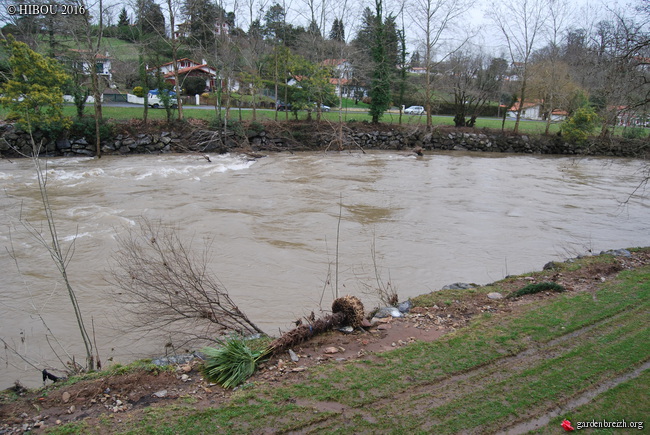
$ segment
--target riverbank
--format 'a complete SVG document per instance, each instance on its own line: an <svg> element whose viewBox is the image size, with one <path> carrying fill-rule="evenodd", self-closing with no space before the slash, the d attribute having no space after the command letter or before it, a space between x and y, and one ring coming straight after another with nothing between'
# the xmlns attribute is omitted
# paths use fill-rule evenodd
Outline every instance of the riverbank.
<svg viewBox="0 0 650 435"><path fill-rule="evenodd" d="M650 152L650 142L646 139L627 139L619 137L592 138L583 144L568 143L560 136L528 135L484 129L457 128L448 126L437 126L431 131L422 126L374 125L362 122L337 123L308 121L269 122L233 122L227 132L212 130L207 121L193 119L188 121L169 124L157 120L145 124L138 120L115 124L102 141L101 154L112 155L183 153L221 153L240 151L256 154L269 152L325 151L404 150L422 152L445 150L535 154L606 156L645 158ZM53 156L96 156L96 146L92 137L69 133L55 140L46 139L42 133L36 131L34 138L37 143L43 143L43 153ZM12 158L31 154L31 141L29 135L16 130L12 124L2 124L0 128L0 156Z"/></svg>
<svg viewBox="0 0 650 435"><path fill-rule="evenodd" d="M338 332L316 337L295 349L296 359L287 354L266 362L250 382L234 392L203 382L196 363L186 363L164 368L141 362L131 368L115 367L107 371L35 391L3 392L0 419L6 434L33 428L35 433L54 428L54 433L205 433L283 433L290 432L329 433L342 430L353 433L427 432L439 433L512 431L519 434L530 430L557 433L564 418L574 422L597 420L640 422L650 413L650 403L642 399L650 384L649 368L650 348L650 248L617 251L546 265L541 271L515 276L482 287L438 291L412 298L414 306L405 318L385 319L371 328L348 335ZM541 283L556 283L564 292L546 291L511 298L515 291Z"/></svg>

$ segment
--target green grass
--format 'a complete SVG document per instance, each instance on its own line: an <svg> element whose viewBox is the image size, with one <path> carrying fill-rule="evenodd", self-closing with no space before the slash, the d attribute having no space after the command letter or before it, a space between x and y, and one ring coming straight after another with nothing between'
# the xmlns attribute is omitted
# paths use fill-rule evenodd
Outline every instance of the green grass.
<svg viewBox="0 0 650 435"><path fill-rule="evenodd" d="M312 367L303 382L272 388L249 385L237 393L227 406L199 411L185 406L148 411L142 421L129 423L127 433L201 433L204 428L218 428L220 433L236 433L303 430L307 428L315 433L449 433L499 430L505 424L530 412L540 413L620 374L628 372L650 358L650 266L621 273L618 280L604 284L594 293L565 293L527 305L527 309L516 314L478 317L467 327L432 343L415 343L364 361ZM610 419L641 420L648 415L648 401L641 403L625 396L647 397L648 372L639 381L631 381L603 395L589 405L568 414L573 420ZM337 403L346 408L345 413L317 411L320 401ZM447 293L443 298L453 301L455 296ZM528 352L513 358L524 349Z"/></svg>
<svg viewBox="0 0 650 435"><path fill-rule="evenodd" d="M104 55L107 51L112 59L118 59L125 62L138 62L138 48L136 44L116 38L110 37L103 37L100 52ZM55 38L56 42L62 46L71 49L76 49L80 48L78 43L73 39L60 35L56 35ZM49 35L44 35L39 44L37 51L45 54L49 52Z"/></svg>
<svg viewBox="0 0 650 435"><path fill-rule="evenodd" d="M355 99L343 98L342 101L342 107L345 109L369 110L370 106L370 105L365 103L360 100L357 101L355 105Z"/></svg>
<svg viewBox="0 0 650 435"><path fill-rule="evenodd" d="M143 106L119 107L104 105L102 111L104 118L122 121L133 119L141 119L143 114ZM344 111L340 114L336 111L322 113L322 119L331 122L339 122L339 115L343 121L351 125L355 122L370 122L371 118L366 112ZM188 105L184 107L184 118L209 120L214 118L215 110L198 109ZM520 125L520 132L530 134L543 133L543 123L532 121L523 121ZM416 116L402 115L402 126L422 126L427 124L424 116ZM241 119L247 121L252 119L252 110L240 110L233 108L230 112L230 119L237 120ZM477 124L477 129L485 128L501 128L500 120L486 119L478 119ZM257 120L275 120L276 111L267 109L257 109ZM381 122L386 124L399 125L399 113L389 112L382 117ZM453 116L433 116L433 125L453 125ZM148 119L166 119L166 112L162 109L150 109L148 113ZM65 105L64 114L71 117L77 116L74 105ZM94 113L93 105L86 105L85 113L91 117ZM277 112L277 120L282 121L287 119L286 112ZM297 113L299 121L307 119L307 112L303 111ZM0 119L4 119L8 112L6 108L0 108ZM514 122L506 121L506 129L511 131L514 126ZM294 120L294 114L289 112L288 120ZM315 119L316 115L312 113L312 118Z"/></svg>
<svg viewBox="0 0 650 435"><path fill-rule="evenodd" d="M650 388L650 370L646 370L638 377L623 383L608 391L598 396L591 402L552 420L545 428L535 433L558 433L558 429L565 418L572 422L574 429L579 422L603 421L612 422L620 422L625 421L628 425L632 422L644 422L643 429L647 431L650 412L650 401L648 395ZM617 428L602 428L597 431L603 434L642 433L641 429L633 429L629 427L627 429Z"/></svg>

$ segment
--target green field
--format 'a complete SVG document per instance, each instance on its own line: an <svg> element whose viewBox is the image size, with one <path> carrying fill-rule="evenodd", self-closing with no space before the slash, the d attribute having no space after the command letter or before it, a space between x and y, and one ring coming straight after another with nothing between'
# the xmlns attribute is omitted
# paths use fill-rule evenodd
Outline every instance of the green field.
<svg viewBox="0 0 650 435"><path fill-rule="evenodd" d="M102 109L104 118L119 121L125 121L131 119L141 119L143 115L143 106L119 107L104 105ZM340 119L344 122L371 122L371 117L366 112L357 110L345 109L340 114L336 110L326 113L322 113L322 119L331 122L336 122ZM192 106L184 106L184 117L208 120L215 118L215 110L198 109ZM530 121L521 121L520 126L520 132L530 134L540 134L544 132L546 125L542 122ZM477 129L487 128L492 129L501 129L501 120L492 118L478 118L476 125ZM401 125L421 126L426 124L425 116L402 115ZM230 119L251 121L253 112L249 109L240 110L233 108L230 112ZM399 113L391 111L382 116L381 123L396 125L400 125ZM267 109L257 109L257 120L275 120L276 111ZM432 116L433 125L454 125L452 116ZM166 119L166 112L162 109L149 109L148 114L148 119ZM295 119L293 112L277 112L277 120ZM73 105L65 105L64 112L67 116L73 117L77 114ZM87 105L84 112L91 117L94 112L93 105ZM507 119L505 126L506 130L512 130L515 122ZM301 110L298 114L298 119L303 120L307 118L307 112ZM551 133L559 132L559 124L551 125ZM4 119L8 110L1 108L0 113L0 118ZM316 119L316 114L312 112L312 118Z"/></svg>

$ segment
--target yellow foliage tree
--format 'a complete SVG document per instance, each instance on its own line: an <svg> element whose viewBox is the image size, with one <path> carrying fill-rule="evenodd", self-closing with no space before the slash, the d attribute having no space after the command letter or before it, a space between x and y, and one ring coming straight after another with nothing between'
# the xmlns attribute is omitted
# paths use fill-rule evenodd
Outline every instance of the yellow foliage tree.
<svg viewBox="0 0 650 435"><path fill-rule="evenodd" d="M10 34L3 44L9 55L10 76L0 89L0 104L9 110L8 119L15 120L23 130L30 132L39 129L50 131L56 127L65 128L71 126L71 121L63 115L63 87L70 78L64 71L62 66L56 60L45 57L33 51L25 44L15 40Z"/></svg>

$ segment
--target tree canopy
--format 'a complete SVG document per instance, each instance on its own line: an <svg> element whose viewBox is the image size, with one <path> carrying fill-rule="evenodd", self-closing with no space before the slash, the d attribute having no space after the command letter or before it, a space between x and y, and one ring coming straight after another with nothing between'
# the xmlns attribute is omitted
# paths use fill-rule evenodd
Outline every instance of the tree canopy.
<svg viewBox="0 0 650 435"><path fill-rule="evenodd" d="M10 55L8 61L10 69L10 76L0 89L1 94L0 104L9 109L8 118L13 119L25 130L30 132L39 129L48 131L55 127L69 127L70 121L62 114L63 98L63 88L70 78L64 71L63 67L55 60L41 55L32 50L24 43L17 41L10 35L3 43L5 48Z"/></svg>

